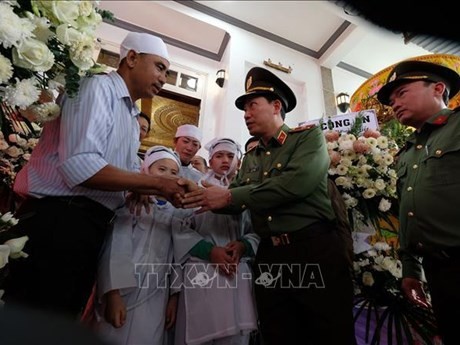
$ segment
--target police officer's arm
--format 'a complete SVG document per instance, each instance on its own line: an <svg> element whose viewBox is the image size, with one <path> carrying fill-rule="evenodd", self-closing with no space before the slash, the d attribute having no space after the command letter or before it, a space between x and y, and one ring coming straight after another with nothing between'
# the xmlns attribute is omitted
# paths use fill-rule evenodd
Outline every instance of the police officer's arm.
<svg viewBox="0 0 460 345"><path fill-rule="evenodd" d="M184 203L187 207L203 207L199 211L219 209L226 206L226 211L235 212L240 212L246 207L252 210L261 210L274 208L287 203L304 199L310 195L325 178L330 162L323 133L318 127L300 133L292 134L298 136L292 154L286 166L279 176L275 176L268 178L261 183L242 186L232 184L230 191L220 187L210 187L197 192L187 193Z"/></svg>

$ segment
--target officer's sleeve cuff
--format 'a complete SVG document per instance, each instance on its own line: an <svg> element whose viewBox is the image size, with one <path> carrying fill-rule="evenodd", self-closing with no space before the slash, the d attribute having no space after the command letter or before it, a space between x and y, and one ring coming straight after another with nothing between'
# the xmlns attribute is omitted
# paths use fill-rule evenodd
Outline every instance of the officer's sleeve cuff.
<svg viewBox="0 0 460 345"><path fill-rule="evenodd" d="M231 193L231 203L230 207L234 209L238 209L242 211L246 209L247 208L247 204L249 200L249 196L250 190L254 187L252 186L240 186L242 187L238 187L230 189Z"/></svg>
<svg viewBox="0 0 460 345"><path fill-rule="evenodd" d="M212 243L208 242L205 240L201 240L189 251L190 255L197 257L203 260L209 261L211 251L214 246Z"/></svg>

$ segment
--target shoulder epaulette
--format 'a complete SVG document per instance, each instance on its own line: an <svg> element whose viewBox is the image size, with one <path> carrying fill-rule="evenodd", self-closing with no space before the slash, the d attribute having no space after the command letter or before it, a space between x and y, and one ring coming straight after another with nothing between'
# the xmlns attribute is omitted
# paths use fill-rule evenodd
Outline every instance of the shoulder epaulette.
<svg viewBox="0 0 460 345"><path fill-rule="evenodd" d="M307 124L309 125L305 125L299 126L295 128L289 130L289 133L293 133L300 132L316 127L316 125L314 124Z"/></svg>
<svg viewBox="0 0 460 345"><path fill-rule="evenodd" d="M259 146L257 145L256 145L252 147L245 152L245 154L246 154L254 150Z"/></svg>

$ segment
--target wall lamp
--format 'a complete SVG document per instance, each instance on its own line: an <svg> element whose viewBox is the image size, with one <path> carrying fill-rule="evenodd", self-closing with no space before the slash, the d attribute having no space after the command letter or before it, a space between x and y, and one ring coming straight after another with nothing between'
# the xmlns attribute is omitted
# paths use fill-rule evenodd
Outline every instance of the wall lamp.
<svg viewBox="0 0 460 345"><path fill-rule="evenodd" d="M341 92L336 96L336 100L337 106L342 113L344 113L348 110L350 105L349 100L349 95L346 93Z"/></svg>
<svg viewBox="0 0 460 345"><path fill-rule="evenodd" d="M217 71L216 76L216 84L220 87L222 88L224 84L225 78L225 70L223 69L221 69Z"/></svg>

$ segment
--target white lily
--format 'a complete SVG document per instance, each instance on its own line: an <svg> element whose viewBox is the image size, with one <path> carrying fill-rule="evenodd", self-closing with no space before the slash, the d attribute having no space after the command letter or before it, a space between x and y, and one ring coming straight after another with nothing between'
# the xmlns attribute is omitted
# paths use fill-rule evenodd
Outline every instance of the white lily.
<svg viewBox="0 0 460 345"><path fill-rule="evenodd" d="M8 262L8 258L10 254L10 247L7 245L0 245L0 269L4 267Z"/></svg>
<svg viewBox="0 0 460 345"><path fill-rule="evenodd" d="M22 251L28 239L29 239L28 236L24 236L17 238L11 239L5 242L5 245L8 245L10 249L10 255L9 255L12 259L16 259L22 257L26 258L27 256L28 258L28 254Z"/></svg>

